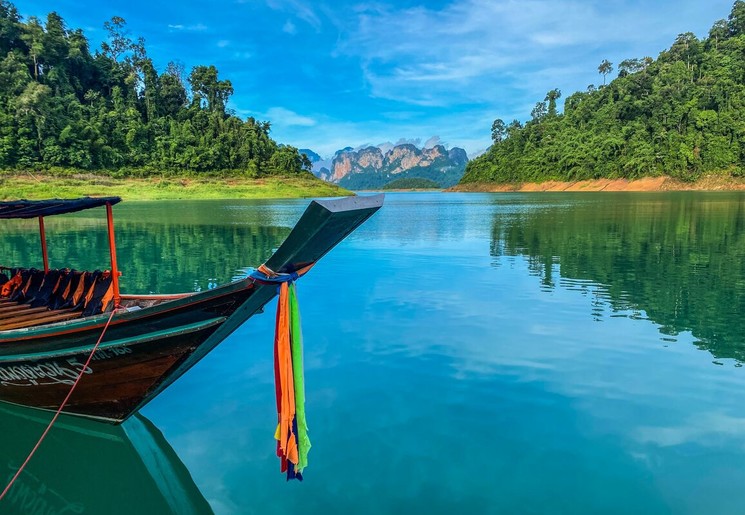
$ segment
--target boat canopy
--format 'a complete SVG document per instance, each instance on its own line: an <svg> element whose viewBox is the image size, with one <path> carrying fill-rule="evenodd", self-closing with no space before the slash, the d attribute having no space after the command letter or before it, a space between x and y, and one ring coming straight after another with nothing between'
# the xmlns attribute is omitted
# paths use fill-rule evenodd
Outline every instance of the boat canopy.
<svg viewBox="0 0 745 515"><path fill-rule="evenodd" d="M84 197L76 199L54 199L31 201L33 200L21 200L0 202L0 219L29 218L43 217L79 211L91 208L107 205L111 206L121 201L121 197L100 197L96 198L88 197Z"/></svg>
<svg viewBox="0 0 745 515"><path fill-rule="evenodd" d="M38 218L44 272L46 273L50 271L45 230L44 217L54 215L69 213L102 206L106 206L109 246L111 262L111 270L113 286L114 305L118 307L121 299L119 288L119 272L117 267L112 205L122 201L120 197L113 196L109 197L83 197L76 199L19 200L0 202L0 219L23 219Z"/></svg>

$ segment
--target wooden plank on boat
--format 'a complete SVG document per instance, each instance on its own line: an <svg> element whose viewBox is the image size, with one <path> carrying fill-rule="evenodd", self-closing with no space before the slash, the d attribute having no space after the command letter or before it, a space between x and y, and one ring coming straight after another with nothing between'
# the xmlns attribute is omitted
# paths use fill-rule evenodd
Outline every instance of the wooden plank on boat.
<svg viewBox="0 0 745 515"><path fill-rule="evenodd" d="M74 318L81 316L81 312L77 311L72 312L69 309L49 312L56 314L43 317L38 317L35 315L31 315L28 317L21 317L25 320L11 322L0 324L0 330L5 330L16 329L38 325L48 324Z"/></svg>
<svg viewBox="0 0 745 515"><path fill-rule="evenodd" d="M8 311L0 310L0 319L4 319L28 314L37 313L41 313L45 311L49 311L49 307L45 306L34 308L27 305L23 305L17 309L10 310Z"/></svg>
<svg viewBox="0 0 745 515"><path fill-rule="evenodd" d="M47 315L51 315L65 313L72 311L70 308L61 310L49 310L48 308L44 308L44 312L23 312L12 318L3 322L0 322L0 328L7 324L12 324L18 322L22 322L38 320L45 319Z"/></svg>
<svg viewBox="0 0 745 515"><path fill-rule="evenodd" d="M19 303L13 302L7 305L0 306L0 313L9 312L31 308L30 304L24 303Z"/></svg>

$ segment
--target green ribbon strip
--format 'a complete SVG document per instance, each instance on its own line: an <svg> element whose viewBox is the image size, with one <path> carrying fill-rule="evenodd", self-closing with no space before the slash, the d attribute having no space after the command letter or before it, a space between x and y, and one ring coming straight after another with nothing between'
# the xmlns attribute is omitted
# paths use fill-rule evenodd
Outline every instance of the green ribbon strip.
<svg viewBox="0 0 745 515"><path fill-rule="evenodd" d="M295 469L301 473L308 463L308 453L311 447L305 413L305 395L303 365L303 348L300 313L296 293L296 288L294 282L289 285L290 324L292 361L295 396L295 405L298 436L298 463Z"/></svg>

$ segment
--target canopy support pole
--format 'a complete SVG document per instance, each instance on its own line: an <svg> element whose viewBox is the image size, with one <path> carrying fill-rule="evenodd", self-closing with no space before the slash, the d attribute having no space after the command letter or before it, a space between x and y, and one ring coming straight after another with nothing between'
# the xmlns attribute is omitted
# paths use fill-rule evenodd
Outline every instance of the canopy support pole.
<svg viewBox="0 0 745 515"><path fill-rule="evenodd" d="M111 263L111 269L113 289L113 295L114 293L113 302L115 308L120 306L121 298L119 287L119 274L116 257L116 251L113 220L112 205L107 202L106 205L108 232L109 243Z"/></svg>
<svg viewBox="0 0 745 515"><path fill-rule="evenodd" d="M44 271L47 272L49 271L48 255L43 216L39 216L39 224L41 245L43 258L43 263Z"/></svg>

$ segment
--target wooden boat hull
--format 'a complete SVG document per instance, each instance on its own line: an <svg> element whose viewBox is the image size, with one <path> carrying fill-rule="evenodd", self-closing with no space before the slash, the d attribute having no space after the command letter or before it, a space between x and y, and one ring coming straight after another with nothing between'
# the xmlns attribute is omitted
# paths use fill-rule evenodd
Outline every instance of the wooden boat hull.
<svg viewBox="0 0 745 515"><path fill-rule="evenodd" d="M115 423L120 423L156 396L271 300L277 293L277 286L247 278L208 291L182 296L149 307L119 311L114 314L100 346L65 408L64 412ZM61 404L109 320L110 313L48 325L0 332L0 401L55 411ZM285 241L266 264L271 269L281 273L290 273L314 263L380 208L383 200L382 195L373 197L354 197L332 201L314 201Z"/></svg>
<svg viewBox="0 0 745 515"><path fill-rule="evenodd" d="M88 368L83 368L91 349L90 345L51 353L35 353L15 356L0 361L0 395L2 400L15 404L50 410L56 410L69 391L76 377L83 371L83 377L67 404L64 412L114 422L123 421L139 406L170 372L185 361L227 318L221 317L168 330L150 333L143 337L109 341L102 343L94 355Z"/></svg>

